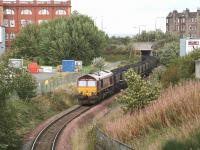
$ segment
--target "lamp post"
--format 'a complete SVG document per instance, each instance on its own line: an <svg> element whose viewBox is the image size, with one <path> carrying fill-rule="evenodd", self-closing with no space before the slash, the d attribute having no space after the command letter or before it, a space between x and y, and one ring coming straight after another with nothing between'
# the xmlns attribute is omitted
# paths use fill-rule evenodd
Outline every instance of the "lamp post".
<svg viewBox="0 0 200 150"><path fill-rule="evenodd" d="M146 25L138 25L140 26L136 26L132 28L137 28L139 30L139 34L140 36L141 28L142 27L146 27Z"/></svg>

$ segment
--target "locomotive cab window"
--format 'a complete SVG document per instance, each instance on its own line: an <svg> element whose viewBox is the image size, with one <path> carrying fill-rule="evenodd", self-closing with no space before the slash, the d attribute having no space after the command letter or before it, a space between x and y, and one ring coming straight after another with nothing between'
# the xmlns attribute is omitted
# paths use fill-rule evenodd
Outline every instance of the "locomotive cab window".
<svg viewBox="0 0 200 150"><path fill-rule="evenodd" d="M95 87L96 86L96 82L94 81L88 81L88 86L91 87Z"/></svg>
<svg viewBox="0 0 200 150"><path fill-rule="evenodd" d="M87 82L85 81L79 81L78 84L79 87L86 87L87 86Z"/></svg>

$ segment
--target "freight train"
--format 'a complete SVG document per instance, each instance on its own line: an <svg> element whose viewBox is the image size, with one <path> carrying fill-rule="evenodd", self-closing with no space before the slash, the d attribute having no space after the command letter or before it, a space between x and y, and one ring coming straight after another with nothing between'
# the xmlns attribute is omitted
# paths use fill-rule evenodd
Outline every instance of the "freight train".
<svg viewBox="0 0 200 150"><path fill-rule="evenodd" d="M95 104L101 101L107 97L114 94L114 93L118 92L122 89L124 89L128 86L124 79L124 73L128 71L130 68L134 69L137 73L143 77L148 75L158 64L158 60L155 57L151 56L143 56L141 62L134 64L128 65L114 69L110 71L101 71L90 74L85 75L78 78L77 83L78 91L79 93L78 98L79 104L84 105L90 105Z"/></svg>

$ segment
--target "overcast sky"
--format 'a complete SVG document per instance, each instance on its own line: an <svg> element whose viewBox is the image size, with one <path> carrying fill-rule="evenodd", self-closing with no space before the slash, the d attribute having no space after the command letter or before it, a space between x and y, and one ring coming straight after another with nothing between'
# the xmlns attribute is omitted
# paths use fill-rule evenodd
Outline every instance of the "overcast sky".
<svg viewBox="0 0 200 150"><path fill-rule="evenodd" d="M155 21L157 27L165 31L165 25L166 19L161 17L166 17L170 11L172 11L175 9L179 11L179 12L184 10L188 8L192 11L196 11L199 6L200 9L200 0L123 0L119 1L115 0L71 0L72 4L72 11L76 10L80 13L85 14L93 18L96 22L99 28L103 28L104 31L109 34L135 34L139 32L138 26L143 25L140 30L155 30Z"/></svg>

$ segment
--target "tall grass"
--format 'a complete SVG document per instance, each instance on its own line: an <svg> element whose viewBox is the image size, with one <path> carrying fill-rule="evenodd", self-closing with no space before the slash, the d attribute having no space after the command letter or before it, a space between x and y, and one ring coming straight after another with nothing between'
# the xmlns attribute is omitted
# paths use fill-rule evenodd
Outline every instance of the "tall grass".
<svg viewBox="0 0 200 150"><path fill-rule="evenodd" d="M153 103L140 111L133 114L127 114L120 118L113 121L108 121L104 127L107 133L109 133L112 137L117 139L126 143L131 143L131 141L140 139L144 137L153 132L157 131L158 132L164 129L181 126L185 123L189 122L191 123L187 127L181 129L182 134L187 133L190 128L192 129L192 121L190 120L195 120L199 122L200 116L200 82L190 81L185 82L174 87L170 87L163 92L158 100Z"/></svg>

